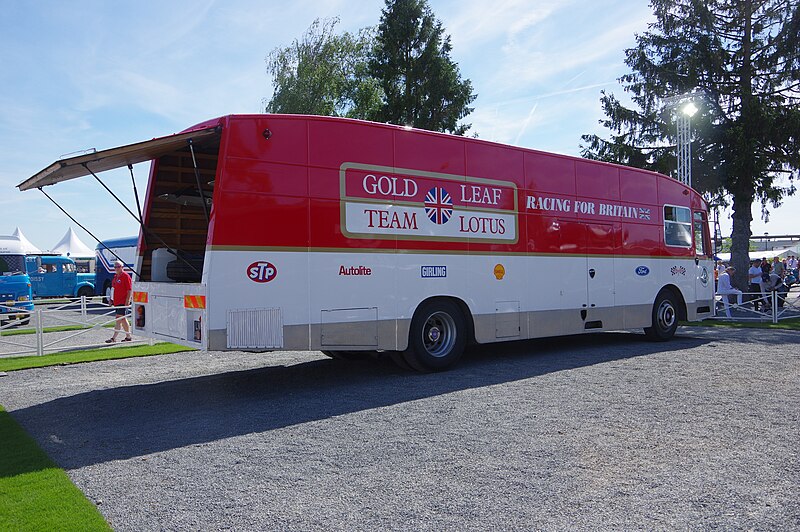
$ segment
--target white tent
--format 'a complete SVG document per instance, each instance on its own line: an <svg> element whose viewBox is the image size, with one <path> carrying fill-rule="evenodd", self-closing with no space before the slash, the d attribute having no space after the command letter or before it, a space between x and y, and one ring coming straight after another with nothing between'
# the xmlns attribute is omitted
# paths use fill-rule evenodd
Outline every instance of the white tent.
<svg viewBox="0 0 800 532"><path fill-rule="evenodd" d="M790 255L796 256L800 256L800 245L780 249L749 251L749 259L752 260L763 258L771 259L775 257L784 258ZM726 262L730 261L731 255L730 253L719 253L716 255L721 261Z"/></svg>
<svg viewBox="0 0 800 532"><path fill-rule="evenodd" d="M51 251L73 258L94 258L95 254L94 250L85 245L78 237L71 227L57 244L53 247Z"/></svg>
<svg viewBox="0 0 800 532"><path fill-rule="evenodd" d="M23 251L27 254L39 254L43 252L29 241L24 235L18 226L12 235L18 237L23 247Z"/></svg>

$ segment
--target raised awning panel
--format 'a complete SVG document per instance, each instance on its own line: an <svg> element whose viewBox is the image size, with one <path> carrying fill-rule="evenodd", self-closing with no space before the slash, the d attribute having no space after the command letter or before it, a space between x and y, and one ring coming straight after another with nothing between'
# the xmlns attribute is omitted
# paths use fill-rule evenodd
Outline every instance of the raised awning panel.
<svg viewBox="0 0 800 532"><path fill-rule="evenodd" d="M161 156L187 146L188 140L197 141L221 134L219 126L214 126L159 138L59 160L17 185L19 189L23 191L55 184L63 181L109 170L155 159Z"/></svg>

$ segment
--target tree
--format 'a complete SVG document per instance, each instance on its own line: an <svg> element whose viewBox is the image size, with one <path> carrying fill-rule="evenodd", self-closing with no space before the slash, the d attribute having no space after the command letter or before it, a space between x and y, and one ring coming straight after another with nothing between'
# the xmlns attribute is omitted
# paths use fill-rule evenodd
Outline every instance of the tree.
<svg viewBox="0 0 800 532"><path fill-rule="evenodd" d="M452 47L449 35L444 35L442 24L435 19L425 0L386 0L377 33L373 59L370 63L370 74L379 81L384 94L384 102L374 119L380 121L437 131L444 131L462 135L469 129L469 125L457 123L474 110L469 105L475 98L470 80L462 80L457 64L449 57Z"/></svg>
<svg viewBox="0 0 800 532"><path fill-rule="evenodd" d="M634 71L620 78L637 109L628 109L611 94L603 93L601 100L606 119L600 122L614 133L608 141L595 135L584 135L583 156L667 172L675 166L674 127L668 119L672 112L662 104L668 97L690 92L703 96L698 106L702 110L693 120L693 185L718 202L731 202L733 209L732 261L737 268L736 284L745 285L753 200L760 200L765 220L768 215L767 204L778 207L783 196L794 193L793 181L800 167L800 10L797 0L650 0L656 16L648 31L636 37L636 47L626 50L626 64Z"/></svg>
<svg viewBox="0 0 800 532"><path fill-rule="evenodd" d="M370 28L362 29L356 37L346 31L342 36L333 33L339 18L322 20L316 19L300 40L295 40L290 47L274 49L267 58L268 71L272 74L274 90L272 97L266 106L266 112L340 116L367 119L375 114L382 101L379 84L369 76L367 66L374 42L374 30Z"/></svg>

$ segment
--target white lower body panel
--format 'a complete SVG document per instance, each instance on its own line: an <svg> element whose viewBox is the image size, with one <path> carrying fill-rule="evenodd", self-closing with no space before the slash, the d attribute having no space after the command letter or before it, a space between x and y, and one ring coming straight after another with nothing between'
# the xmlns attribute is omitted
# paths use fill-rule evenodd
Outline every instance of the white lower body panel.
<svg viewBox="0 0 800 532"><path fill-rule="evenodd" d="M706 295L699 283L693 258L636 258L593 256L550 256L355 252L226 251L208 251L202 284L137 283L135 290L148 292L147 325L138 332L160 339L213 350L333 349L402 350L407 347L409 326L419 303L432 297L450 297L463 303L472 322L476 340L481 343L650 326L653 304L659 291L667 285L681 296L690 320L709 316L713 285ZM186 307L185 296L202 295L208 303L202 309Z"/></svg>
<svg viewBox="0 0 800 532"><path fill-rule="evenodd" d="M140 282L133 285L133 327L136 334L202 349L207 347L207 327L206 288L204 284L164 283Z"/></svg>

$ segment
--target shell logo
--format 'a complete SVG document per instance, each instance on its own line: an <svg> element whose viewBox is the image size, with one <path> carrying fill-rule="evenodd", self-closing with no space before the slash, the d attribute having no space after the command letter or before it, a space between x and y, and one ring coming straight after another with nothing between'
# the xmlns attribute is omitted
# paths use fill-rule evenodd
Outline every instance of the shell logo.
<svg viewBox="0 0 800 532"><path fill-rule="evenodd" d="M496 264L494 267L493 273L497 280L502 280L504 277L506 272L504 266L501 264Z"/></svg>

